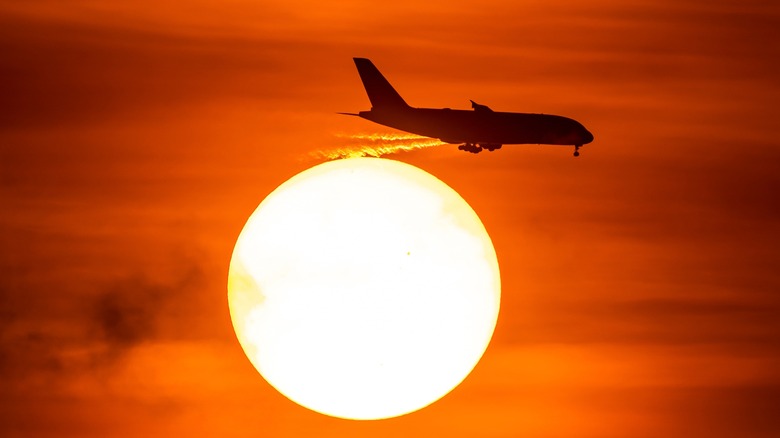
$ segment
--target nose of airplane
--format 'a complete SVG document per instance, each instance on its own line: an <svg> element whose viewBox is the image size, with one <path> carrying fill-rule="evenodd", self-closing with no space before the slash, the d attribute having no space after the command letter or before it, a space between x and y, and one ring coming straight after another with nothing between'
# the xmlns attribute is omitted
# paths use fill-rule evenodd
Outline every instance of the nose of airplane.
<svg viewBox="0 0 780 438"><path fill-rule="evenodd" d="M594 139L594 138L593 134L586 129L584 130L583 139L583 144L591 143Z"/></svg>

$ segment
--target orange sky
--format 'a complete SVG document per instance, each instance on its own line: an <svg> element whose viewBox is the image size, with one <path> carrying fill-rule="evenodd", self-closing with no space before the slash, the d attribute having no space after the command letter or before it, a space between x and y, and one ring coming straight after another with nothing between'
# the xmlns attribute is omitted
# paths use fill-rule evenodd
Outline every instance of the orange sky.
<svg viewBox="0 0 780 438"><path fill-rule="evenodd" d="M0 1L0 271L0 436L291 436L612 437L773 437L780 434L780 206L780 110L780 8L773 1L450 1L330 2L228 0L102 2ZM517 145L473 156L446 145L388 156L423 168L456 189L478 213L493 239L502 272L502 307L493 342L472 375L450 395L424 410L389 421L355 422L325 417L295 405L273 390L252 368L234 337L224 290L232 247L249 213L280 183L318 162L311 153L344 145L344 135L393 132L364 120L335 115L339 112L370 108L351 57L370 57L411 105L468 109L469 98L498 110L555 113L578 119L596 136L575 160L571 148Z"/></svg>

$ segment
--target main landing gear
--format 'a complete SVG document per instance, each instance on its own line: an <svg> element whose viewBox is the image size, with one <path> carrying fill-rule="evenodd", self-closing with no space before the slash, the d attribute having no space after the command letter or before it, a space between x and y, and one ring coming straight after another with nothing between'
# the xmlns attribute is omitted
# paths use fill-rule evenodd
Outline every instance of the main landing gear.
<svg viewBox="0 0 780 438"><path fill-rule="evenodd" d="M459 145L457 149L477 154L483 150L487 150L491 152L495 150L499 149L503 146L500 144L494 144L490 143L482 144L468 143L464 143L466 144Z"/></svg>
<svg viewBox="0 0 780 438"><path fill-rule="evenodd" d="M575 156L573 157L578 157L580 155L579 148L583 145L575 145L575 149L573 155Z"/></svg>
<svg viewBox="0 0 780 438"><path fill-rule="evenodd" d="M480 145L472 143L464 143L466 144L459 145L457 149L461 150L476 154L482 151L482 147Z"/></svg>

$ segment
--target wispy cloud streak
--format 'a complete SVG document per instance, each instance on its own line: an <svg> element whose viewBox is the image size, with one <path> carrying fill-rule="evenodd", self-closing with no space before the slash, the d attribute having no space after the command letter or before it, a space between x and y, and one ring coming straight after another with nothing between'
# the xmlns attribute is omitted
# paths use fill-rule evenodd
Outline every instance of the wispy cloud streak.
<svg viewBox="0 0 780 438"><path fill-rule="evenodd" d="M358 134L335 134L343 142L342 146L311 152L312 157L320 159L324 158L329 160L369 156L374 157L379 157L391 154L439 146L446 144L440 140L411 134L379 133L362 133Z"/></svg>

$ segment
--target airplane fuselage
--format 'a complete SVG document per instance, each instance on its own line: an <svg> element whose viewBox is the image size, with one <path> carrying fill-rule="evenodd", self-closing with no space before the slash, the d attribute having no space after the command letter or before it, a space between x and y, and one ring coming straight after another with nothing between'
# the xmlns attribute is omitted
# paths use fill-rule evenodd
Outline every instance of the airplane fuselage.
<svg viewBox="0 0 780 438"><path fill-rule="evenodd" d="M593 140L593 135L577 121L562 116L542 114L440 109L405 107L407 108L374 108L370 111L362 111L358 115L363 118L387 126L423 136L437 138L447 143L500 144L537 144L560 145L581 145L589 143Z"/></svg>
<svg viewBox="0 0 780 438"><path fill-rule="evenodd" d="M571 145L575 147L574 155L579 156L578 148L593 141L593 135L580 123L567 117L543 114L499 112L493 111L487 106L471 101L473 111L464 110L420 108L409 106L370 60L363 58L353 58L372 106L370 111L364 111L354 114L373 122L425 137L437 138L447 143L461 143L458 149L477 154L484 149L492 152L505 144L530 144Z"/></svg>

